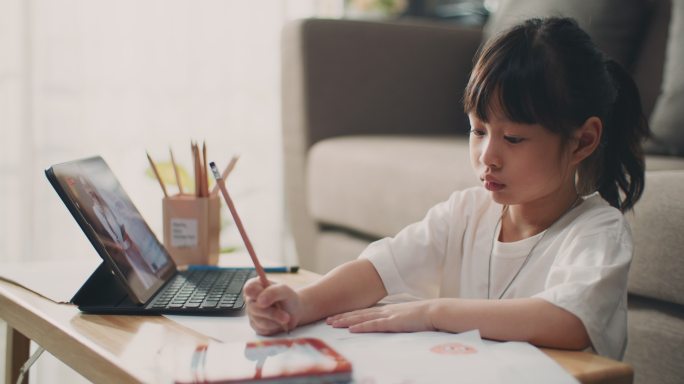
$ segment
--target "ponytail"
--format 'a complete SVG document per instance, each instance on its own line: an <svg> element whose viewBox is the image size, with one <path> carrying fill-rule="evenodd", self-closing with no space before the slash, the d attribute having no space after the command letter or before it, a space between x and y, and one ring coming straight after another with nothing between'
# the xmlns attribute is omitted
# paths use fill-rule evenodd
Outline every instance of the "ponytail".
<svg viewBox="0 0 684 384"><path fill-rule="evenodd" d="M597 189L601 196L613 206L619 209L624 213L632 208L642 195L645 182L644 174L645 170L644 158L641 145L642 141L650 135L648 124L642 111L638 89L630 75L615 60L608 60L605 64L616 91L616 97L611 111L604 122L604 128L601 146L599 153L601 165L597 180ZM621 200L621 191L625 198Z"/></svg>

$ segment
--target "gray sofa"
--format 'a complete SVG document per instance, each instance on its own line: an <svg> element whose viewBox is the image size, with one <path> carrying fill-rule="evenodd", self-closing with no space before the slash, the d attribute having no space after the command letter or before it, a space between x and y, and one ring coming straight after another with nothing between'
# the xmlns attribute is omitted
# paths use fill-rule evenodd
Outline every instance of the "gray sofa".
<svg viewBox="0 0 684 384"><path fill-rule="evenodd" d="M503 0L484 28L412 21L375 22L346 20L302 20L291 23L284 29L282 41L282 93L286 215L302 267L321 273L356 257L372 240L396 234L403 227L422 218L430 207L447 198L452 191L478 184L470 168L467 155L467 121L459 104L476 49L486 38L516 21L530 16L559 15L574 16L604 50L631 70L642 93L643 105L655 135L648 144L646 193L630 215L636 250L630 274L629 344L625 360L634 366L638 383L684 383L684 240L680 229L684 221L684 74L684 0L595 0L589 1Z"/></svg>

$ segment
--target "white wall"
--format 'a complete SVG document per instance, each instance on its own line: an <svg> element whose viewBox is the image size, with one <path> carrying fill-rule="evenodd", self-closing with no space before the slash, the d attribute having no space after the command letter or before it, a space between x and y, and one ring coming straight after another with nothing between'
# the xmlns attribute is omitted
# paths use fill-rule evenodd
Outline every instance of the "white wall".
<svg viewBox="0 0 684 384"><path fill-rule="evenodd" d="M147 165L145 149L159 161L168 160L168 146L173 147L178 161L190 166L189 141L207 140L210 158L223 165L233 153L242 155L231 181L232 193L256 249L263 254L278 256L271 239L280 235L282 221L279 80L279 31L286 20L314 15L337 16L341 11L342 0L271 1L187 0L0 0L0 260L91 258L97 256L45 178L42 171L51 164L96 154L103 155L153 229L161 235L161 191L158 185L144 174ZM43 356L32 372L32 382L74 382L79 376L60 367L55 361ZM223 245L240 245L239 237L229 231L222 240Z"/></svg>

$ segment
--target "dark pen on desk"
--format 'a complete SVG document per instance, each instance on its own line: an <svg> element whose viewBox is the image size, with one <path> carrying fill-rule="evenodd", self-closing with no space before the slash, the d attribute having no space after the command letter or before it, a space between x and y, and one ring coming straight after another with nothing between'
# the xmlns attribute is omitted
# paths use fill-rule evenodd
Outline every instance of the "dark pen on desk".
<svg viewBox="0 0 684 384"><path fill-rule="evenodd" d="M273 267L265 267L264 269L266 273L297 273L300 267L296 266L275 266Z"/></svg>
<svg viewBox="0 0 684 384"><path fill-rule="evenodd" d="M297 273L300 267L296 266L274 266L270 267L266 266L268 267L263 267L264 272L268 274L269 273ZM220 269L224 268L237 269L243 269L250 270L254 268L246 267L243 268L239 267L224 267L209 265L190 265L186 268L190 269L199 270Z"/></svg>
<svg viewBox="0 0 684 384"><path fill-rule="evenodd" d="M240 234L244 242L261 283L265 288L270 285L263 268L256 254L249 238L226 187L223 181L220 172L213 161L209 165L216 181L227 205ZM284 330L289 334L289 329L287 324L283 324ZM280 304L276 302L276 306L281 309Z"/></svg>

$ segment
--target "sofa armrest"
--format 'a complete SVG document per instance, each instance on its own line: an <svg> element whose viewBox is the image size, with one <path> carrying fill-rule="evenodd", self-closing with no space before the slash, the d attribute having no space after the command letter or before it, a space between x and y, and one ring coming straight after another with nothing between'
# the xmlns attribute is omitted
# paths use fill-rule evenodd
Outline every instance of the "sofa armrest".
<svg viewBox="0 0 684 384"><path fill-rule="evenodd" d="M285 220L294 237L300 265L306 268L315 265L315 239L318 228L308 212L305 170L308 149L316 142L329 137L356 134L438 134L467 132L467 120L462 111L461 99L472 65L472 59L480 43L482 35L481 29L444 25L395 22L307 19L289 23L283 30L281 46L282 50L282 115L284 170Z"/></svg>

